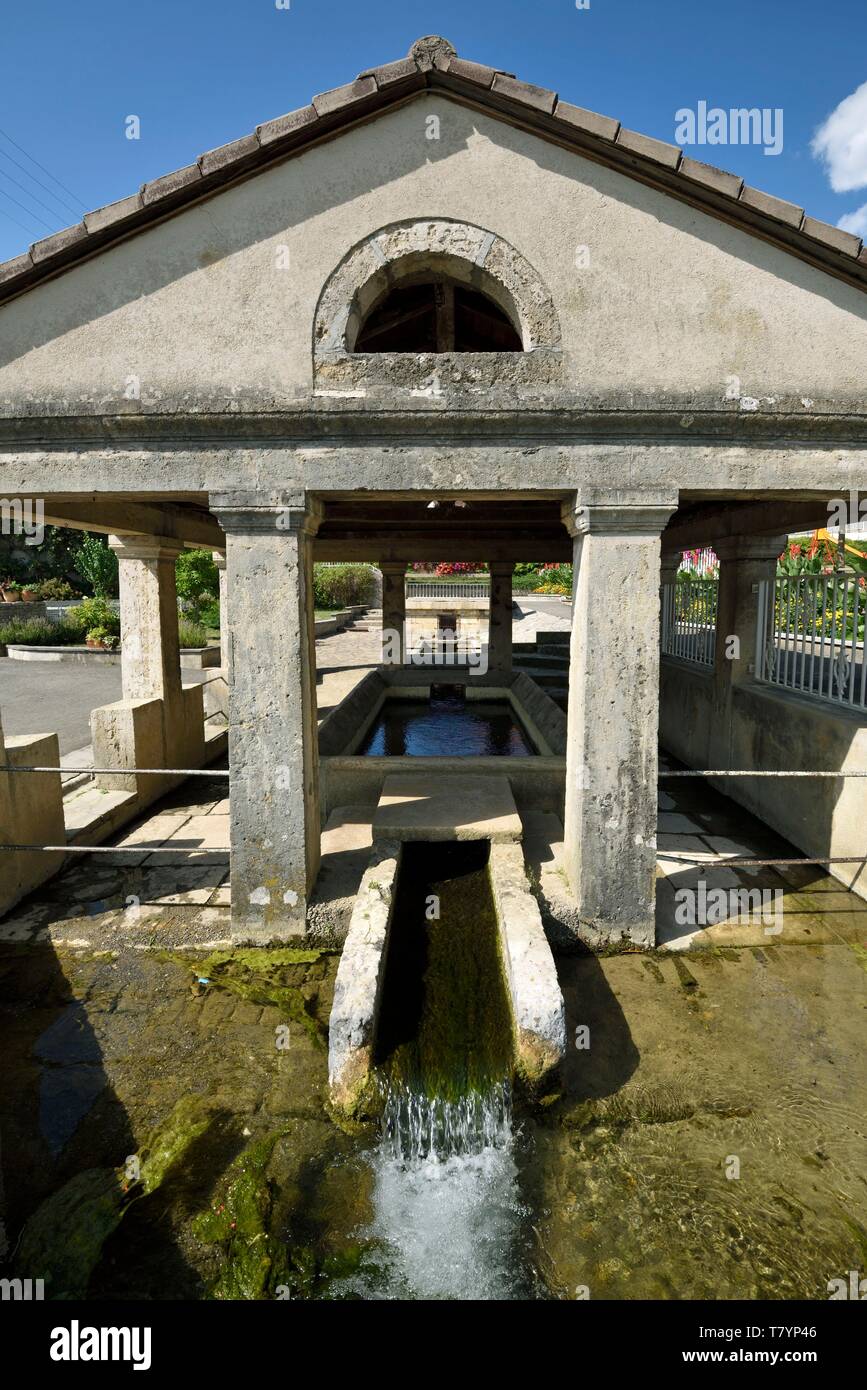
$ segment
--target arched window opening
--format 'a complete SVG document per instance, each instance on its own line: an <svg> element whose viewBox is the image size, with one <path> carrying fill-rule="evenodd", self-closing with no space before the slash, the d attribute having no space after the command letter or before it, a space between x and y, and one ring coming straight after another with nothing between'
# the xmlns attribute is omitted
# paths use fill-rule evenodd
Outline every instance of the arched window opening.
<svg viewBox="0 0 867 1390"><path fill-rule="evenodd" d="M423 282L393 288L365 319L358 334L354 348L355 353L522 352L523 348L521 337L502 309L485 295L473 289L444 280L427 280Z"/></svg>

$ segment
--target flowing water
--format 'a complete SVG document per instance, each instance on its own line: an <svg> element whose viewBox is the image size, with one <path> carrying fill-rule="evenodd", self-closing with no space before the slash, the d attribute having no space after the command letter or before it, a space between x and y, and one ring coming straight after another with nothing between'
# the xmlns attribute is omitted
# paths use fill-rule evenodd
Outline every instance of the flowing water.
<svg viewBox="0 0 867 1390"><path fill-rule="evenodd" d="M506 1299L530 1297L531 1278L525 1242L527 1209L520 1194L511 1098L512 1031L498 942L497 927L486 866L487 844L406 845L387 960L378 1052L383 1101L380 1145L374 1157L373 1219L361 1234L373 1252L356 1276L342 1286L342 1293L369 1298L466 1299ZM424 910L432 895L439 901L439 918L429 922Z"/></svg>

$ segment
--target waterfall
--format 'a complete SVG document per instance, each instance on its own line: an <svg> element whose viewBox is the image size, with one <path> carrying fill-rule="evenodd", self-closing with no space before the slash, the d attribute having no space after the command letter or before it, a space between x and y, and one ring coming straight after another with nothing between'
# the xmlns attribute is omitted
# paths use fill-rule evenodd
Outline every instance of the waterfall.
<svg viewBox="0 0 867 1390"><path fill-rule="evenodd" d="M342 1294L368 1299L461 1300L510 1300L534 1297L527 1255L522 1251L522 1219L528 1215L519 1193L508 1082L486 1092L448 1102L403 1091L388 1090L379 1147L372 1159L374 1173L373 1220L361 1234L372 1246L361 1272L342 1282Z"/></svg>

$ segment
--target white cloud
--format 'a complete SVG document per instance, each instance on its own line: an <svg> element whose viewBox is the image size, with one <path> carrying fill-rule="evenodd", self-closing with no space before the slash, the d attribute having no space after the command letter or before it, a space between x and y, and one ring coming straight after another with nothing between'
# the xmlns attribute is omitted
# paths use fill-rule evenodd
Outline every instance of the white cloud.
<svg viewBox="0 0 867 1390"><path fill-rule="evenodd" d="M855 211L840 218L837 225L841 229L860 236L867 242L867 202Z"/></svg>
<svg viewBox="0 0 867 1390"><path fill-rule="evenodd" d="M867 81L842 101L817 130L811 145L812 153L825 162L832 190L841 193L867 186Z"/></svg>

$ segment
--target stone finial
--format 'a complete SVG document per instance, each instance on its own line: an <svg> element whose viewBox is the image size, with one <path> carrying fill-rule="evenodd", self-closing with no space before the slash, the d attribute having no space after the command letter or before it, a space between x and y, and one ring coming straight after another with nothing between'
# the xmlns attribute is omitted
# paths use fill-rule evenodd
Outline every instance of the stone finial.
<svg viewBox="0 0 867 1390"><path fill-rule="evenodd" d="M408 56L414 60L419 70L424 71L429 70L435 66L445 66L448 60L457 56L456 50L450 42L441 36L429 35L421 38L413 44Z"/></svg>

